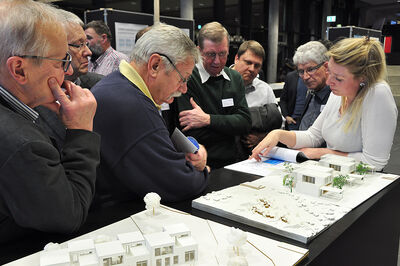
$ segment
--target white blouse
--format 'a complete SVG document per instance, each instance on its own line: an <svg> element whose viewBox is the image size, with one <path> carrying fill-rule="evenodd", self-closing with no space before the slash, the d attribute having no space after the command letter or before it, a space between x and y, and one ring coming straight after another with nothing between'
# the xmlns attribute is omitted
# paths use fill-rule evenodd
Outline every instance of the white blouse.
<svg viewBox="0 0 400 266"><path fill-rule="evenodd" d="M376 166L376 170L382 170L387 163L390 157L390 153L396 128L398 111L391 90L387 83L381 82L374 85L369 91L365 97L362 106L361 120L357 127L351 129L345 132L343 128L349 117L348 113L341 120L339 111L341 103L341 97L331 94L325 107L312 126L306 131L295 131L296 137L296 144L293 148L297 149L307 147L319 147L325 141L329 149L335 150L348 153L348 156L368 164Z"/></svg>

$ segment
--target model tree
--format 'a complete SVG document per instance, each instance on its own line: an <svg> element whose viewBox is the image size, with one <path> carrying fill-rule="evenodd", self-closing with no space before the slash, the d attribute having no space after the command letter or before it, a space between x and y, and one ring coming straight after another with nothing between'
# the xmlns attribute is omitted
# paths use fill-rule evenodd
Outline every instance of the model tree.
<svg viewBox="0 0 400 266"><path fill-rule="evenodd" d="M157 193L151 192L149 193L147 193L144 198L145 206L146 210L150 211L152 210L153 215L155 214L155 210L160 207L160 202L161 198Z"/></svg>
<svg viewBox="0 0 400 266"><path fill-rule="evenodd" d="M290 163L285 162L284 165L286 174L284 176L283 181L283 185L289 187L291 192L294 185L293 167L292 166Z"/></svg>

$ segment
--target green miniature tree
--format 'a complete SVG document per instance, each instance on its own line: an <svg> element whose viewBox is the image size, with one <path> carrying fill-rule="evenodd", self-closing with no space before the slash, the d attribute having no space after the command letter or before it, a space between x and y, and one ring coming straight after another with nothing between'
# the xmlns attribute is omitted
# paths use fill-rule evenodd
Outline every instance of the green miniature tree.
<svg viewBox="0 0 400 266"><path fill-rule="evenodd" d="M367 174L370 170L367 164L366 164L361 161L360 162L356 167L356 168L355 172L361 175L363 175Z"/></svg>
<svg viewBox="0 0 400 266"><path fill-rule="evenodd" d="M349 182L348 181L349 176L347 175L339 175L333 178L332 186L334 187L338 187L336 188L342 189L345 184Z"/></svg>
<svg viewBox="0 0 400 266"><path fill-rule="evenodd" d="M284 175L283 181L283 185L289 187L291 192L294 185L293 166L286 162L284 164L285 169L284 171L288 174Z"/></svg>

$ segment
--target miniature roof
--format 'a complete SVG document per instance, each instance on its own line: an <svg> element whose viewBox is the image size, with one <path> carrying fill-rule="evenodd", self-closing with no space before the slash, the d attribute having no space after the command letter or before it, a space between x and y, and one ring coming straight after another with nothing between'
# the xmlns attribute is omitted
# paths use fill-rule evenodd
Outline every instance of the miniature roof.
<svg viewBox="0 0 400 266"><path fill-rule="evenodd" d="M125 252L120 241L115 241L107 242L96 244L96 252L99 258L110 257L124 254Z"/></svg>
<svg viewBox="0 0 400 266"><path fill-rule="evenodd" d="M321 163L326 163L338 165L345 166L355 166L355 162L353 161L349 161L340 159L332 158L325 158L318 161Z"/></svg>
<svg viewBox="0 0 400 266"><path fill-rule="evenodd" d="M130 250L133 256L145 256L149 255L149 251L147 247L145 246L133 246L135 247L131 247Z"/></svg>
<svg viewBox="0 0 400 266"><path fill-rule="evenodd" d="M70 252L76 252L94 249L94 243L93 239L83 239L81 240L76 240L68 242L68 248Z"/></svg>
<svg viewBox="0 0 400 266"><path fill-rule="evenodd" d="M169 246L174 244L174 240L168 233L164 232L156 232L158 233L147 234L149 235L144 235L144 237L150 246L154 247L163 246Z"/></svg>
<svg viewBox="0 0 400 266"><path fill-rule="evenodd" d="M94 253L90 253L92 254L86 254L82 256L79 257L79 266L92 265L98 265L98 258L96 254Z"/></svg>
<svg viewBox="0 0 400 266"><path fill-rule="evenodd" d="M293 171L296 172L303 169L310 169L310 170L322 172L327 173L333 173L333 169L331 168L318 165L305 165L298 168Z"/></svg>
<svg viewBox="0 0 400 266"><path fill-rule="evenodd" d="M139 231L135 231L135 232L122 233L117 235L118 240L123 244L135 243L144 241L144 237L143 236Z"/></svg>
<svg viewBox="0 0 400 266"><path fill-rule="evenodd" d="M308 168L301 168L296 170L296 173L300 173L300 174L309 176L313 177L324 178L332 176L332 175L333 174L319 171L316 171L312 169Z"/></svg>
<svg viewBox="0 0 400 266"><path fill-rule="evenodd" d="M174 236L180 234L190 233L191 232L189 228L183 223L177 223L179 224L175 224L163 226L163 231L167 232L169 235Z"/></svg>
<svg viewBox="0 0 400 266"><path fill-rule="evenodd" d="M177 239L177 241L179 245L180 246L185 247L197 245L197 243L195 239L193 237L189 236L187 237L182 237Z"/></svg>
<svg viewBox="0 0 400 266"><path fill-rule="evenodd" d="M346 156L342 156L333 154L324 154L326 155L322 155L320 159L330 159L343 161L352 162L354 163L355 161L355 159L351 157Z"/></svg>
<svg viewBox="0 0 400 266"><path fill-rule="evenodd" d="M54 265L64 265L62 264L69 265L70 263L70 259L69 252L67 248L63 248L65 249L61 249L46 251L42 251L40 254L40 264L41 266Z"/></svg>

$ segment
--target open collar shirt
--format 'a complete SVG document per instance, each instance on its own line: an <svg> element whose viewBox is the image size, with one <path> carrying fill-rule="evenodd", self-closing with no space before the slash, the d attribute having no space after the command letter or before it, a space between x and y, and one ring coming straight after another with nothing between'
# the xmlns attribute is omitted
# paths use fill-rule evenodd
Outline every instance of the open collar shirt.
<svg viewBox="0 0 400 266"><path fill-rule="evenodd" d="M196 64L197 69L198 68L202 84L203 83L205 83L211 76L205 69L202 62L200 62ZM216 76L218 76L222 75L224 79L230 81L230 79L229 77L225 72L223 68L222 71Z"/></svg>
<svg viewBox="0 0 400 266"><path fill-rule="evenodd" d="M116 70L118 70L119 65L122 60L124 60L129 61L128 56L122 53L117 51L110 46L110 47L94 61L89 60L89 63L88 68L89 72L94 72L105 76Z"/></svg>

